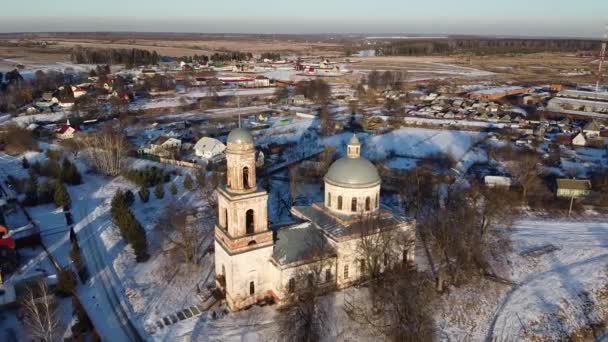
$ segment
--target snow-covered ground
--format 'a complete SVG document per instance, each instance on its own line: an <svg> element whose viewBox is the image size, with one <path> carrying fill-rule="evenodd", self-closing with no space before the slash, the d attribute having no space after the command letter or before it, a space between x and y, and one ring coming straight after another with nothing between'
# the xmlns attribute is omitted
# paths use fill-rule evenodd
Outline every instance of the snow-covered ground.
<svg viewBox="0 0 608 342"><path fill-rule="evenodd" d="M511 286L484 280L479 284L457 288L450 288L449 293L442 297L436 316L439 336L444 340L475 341L487 340L500 341L539 340L560 340L564 336L557 335L560 331L569 332L595 322L600 312L606 313L606 301L601 302L597 297L598 289L608 284L608 220L604 217L588 216L570 220L539 217L523 218L514 224L511 238L513 251L509 253L507 268L500 275L513 281L515 285ZM530 252L545 248L549 250L548 246L555 246L553 251L537 256L530 256Z"/></svg>

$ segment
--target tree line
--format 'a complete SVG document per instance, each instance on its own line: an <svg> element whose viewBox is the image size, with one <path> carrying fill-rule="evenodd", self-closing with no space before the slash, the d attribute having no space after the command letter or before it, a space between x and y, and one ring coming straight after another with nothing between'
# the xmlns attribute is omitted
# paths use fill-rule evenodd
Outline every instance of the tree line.
<svg viewBox="0 0 608 342"><path fill-rule="evenodd" d="M98 49L77 47L72 52L70 56L72 62L79 64L106 64L110 65L115 64L123 64L128 68L141 65L155 65L159 63L160 59L160 55L155 51L151 51L139 49Z"/></svg>
<svg viewBox="0 0 608 342"><path fill-rule="evenodd" d="M469 38L452 38L448 39L414 40L401 40L383 43L375 49L377 54L386 56L399 55L409 56L442 54L465 53L482 54L505 53L528 53L554 51L580 51L599 50L601 42L596 40L560 39L491 39Z"/></svg>

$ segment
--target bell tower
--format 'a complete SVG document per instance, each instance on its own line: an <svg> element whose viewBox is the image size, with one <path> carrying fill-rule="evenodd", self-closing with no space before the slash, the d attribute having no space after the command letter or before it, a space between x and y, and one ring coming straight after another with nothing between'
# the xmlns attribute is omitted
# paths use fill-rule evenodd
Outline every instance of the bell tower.
<svg viewBox="0 0 608 342"><path fill-rule="evenodd" d="M227 181L225 187L218 187L218 218L215 230L215 264L218 287L222 288L225 292L228 303L231 308L236 309L252 304L264 297L270 285L266 268L272 252L273 242L273 234L268 228L267 206L268 194L263 190L258 190L256 179L256 151L252 135L246 129L236 128L228 135L226 152L227 170Z"/></svg>

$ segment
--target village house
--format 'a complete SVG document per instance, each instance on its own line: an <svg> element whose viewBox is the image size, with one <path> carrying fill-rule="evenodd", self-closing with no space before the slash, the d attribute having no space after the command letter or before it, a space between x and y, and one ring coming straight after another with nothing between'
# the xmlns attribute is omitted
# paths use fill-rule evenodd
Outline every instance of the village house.
<svg viewBox="0 0 608 342"><path fill-rule="evenodd" d="M199 139L195 145L194 144L195 155L199 157L204 158L208 160L214 159L218 157L223 155L226 147L222 142L216 139L208 137L204 137Z"/></svg>
<svg viewBox="0 0 608 342"><path fill-rule="evenodd" d="M572 140L572 144L575 146L586 146L587 144L587 139L585 135L581 132L580 131Z"/></svg>
<svg viewBox="0 0 608 342"><path fill-rule="evenodd" d="M580 198L588 196L590 194L592 186L590 180L566 179L557 179L557 197L564 198Z"/></svg>
<svg viewBox="0 0 608 342"><path fill-rule="evenodd" d="M595 120L592 120L583 126L583 132L588 138L593 137L597 137L600 135L601 127L599 123Z"/></svg>
<svg viewBox="0 0 608 342"><path fill-rule="evenodd" d="M79 98L87 94L87 92L84 88L76 86L72 86L72 90L74 98Z"/></svg>
<svg viewBox="0 0 608 342"><path fill-rule="evenodd" d="M63 140L69 139L73 138L76 133L80 131L80 129L79 125L73 125L71 124L69 118L64 125L59 126L55 131L55 134L58 139Z"/></svg>
<svg viewBox="0 0 608 342"><path fill-rule="evenodd" d="M142 152L153 155L160 157L174 157L178 155L181 149L182 142L178 139L173 137L161 136L155 140L151 143L149 148Z"/></svg>

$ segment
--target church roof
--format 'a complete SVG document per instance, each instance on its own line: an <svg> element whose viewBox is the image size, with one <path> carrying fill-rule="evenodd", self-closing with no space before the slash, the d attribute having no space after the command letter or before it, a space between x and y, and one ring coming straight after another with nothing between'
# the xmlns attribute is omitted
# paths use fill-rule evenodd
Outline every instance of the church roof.
<svg viewBox="0 0 608 342"><path fill-rule="evenodd" d="M253 144L253 137L249 131L245 129L241 128L237 128L232 130L229 134L227 138L227 143L242 144Z"/></svg>
<svg viewBox="0 0 608 342"><path fill-rule="evenodd" d="M369 160L362 158L350 158L342 158L333 163L325 176L325 181L336 186L352 188L361 188L370 187L379 184L381 180L376 167Z"/></svg>
<svg viewBox="0 0 608 342"><path fill-rule="evenodd" d="M335 250L329 244L327 240L319 230L314 227L308 222L295 226L283 228L277 231L277 236L272 255L273 259L281 265L287 265L295 262L312 261L322 256L328 257L335 256Z"/></svg>
<svg viewBox="0 0 608 342"><path fill-rule="evenodd" d="M352 218L348 216L339 214L321 209L324 204L316 204L312 206L296 206L292 207L292 213L297 217L309 221L335 239L346 238L359 232L359 222L352 222ZM378 214L382 215L382 227L388 229L402 223L407 221L407 218L395 216L393 212L383 208L381 208Z"/></svg>

